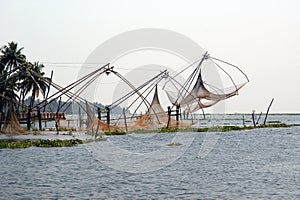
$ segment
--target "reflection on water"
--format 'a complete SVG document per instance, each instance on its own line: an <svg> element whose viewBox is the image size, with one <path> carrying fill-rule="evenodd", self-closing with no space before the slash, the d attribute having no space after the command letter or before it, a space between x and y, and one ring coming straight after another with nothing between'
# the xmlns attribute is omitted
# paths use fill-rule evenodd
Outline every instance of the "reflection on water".
<svg viewBox="0 0 300 200"><path fill-rule="evenodd" d="M196 157L205 138L205 133L190 133L195 136L191 144L181 156L165 167L154 171L143 173L131 173L110 167L92 152L90 147L94 145L102 145L106 142L90 143L74 147L52 148L2 149L0 151L0 189L0 196L4 199L43 198L83 198L144 199L155 198L164 199L168 198L201 199L243 199L247 198L254 199L260 198L267 199L300 199L300 127L292 127L290 128L262 129L228 132L222 134L213 150L203 160ZM174 133L165 133L163 134L154 134L140 137L136 135L110 136L109 141L120 148L139 153L152 152L158 149L173 148L175 153L177 147L170 147L166 146L174 137ZM109 149L101 148L103 152ZM159 159L163 155L157 155ZM292 118L288 120L298 120Z"/></svg>

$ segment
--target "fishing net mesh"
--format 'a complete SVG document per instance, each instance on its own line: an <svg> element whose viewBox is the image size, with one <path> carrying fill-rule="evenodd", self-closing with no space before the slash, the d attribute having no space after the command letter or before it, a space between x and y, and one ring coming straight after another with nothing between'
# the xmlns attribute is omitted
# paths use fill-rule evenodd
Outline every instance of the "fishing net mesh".
<svg viewBox="0 0 300 200"><path fill-rule="evenodd" d="M8 111L6 117L6 118L2 127L1 132L7 134L21 134L25 133L25 131L23 127L21 127L18 119L15 112L14 113L14 108L12 104L10 102Z"/></svg>
<svg viewBox="0 0 300 200"><path fill-rule="evenodd" d="M118 125L114 125L108 124L104 121L98 119L93 113L88 104L86 104L87 110L88 119L87 120L87 130L91 131L96 129L104 131L108 131L119 130L126 131L124 130L130 131L142 129L152 129L164 127L168 125L168 127L186 127L187 125L188 124L177 121L168 115L164 110L161 105L158 96L157 89L156 87L153 99L146 113L138 118L137 120L133 120L129 118L127 120L126 125L125 122L120 123L119 121Z"/></svg>

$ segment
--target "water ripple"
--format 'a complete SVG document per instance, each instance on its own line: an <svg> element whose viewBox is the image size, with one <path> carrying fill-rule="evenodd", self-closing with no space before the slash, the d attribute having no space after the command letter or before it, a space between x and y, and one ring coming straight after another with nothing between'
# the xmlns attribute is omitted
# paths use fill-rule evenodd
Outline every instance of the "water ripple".
<svg viewBox="0 0 300 200"><path fill-rule="evenodd" d="M205 134L197 134L191 143L181 156L162 168L145 173L131 173L120 170L115 170L93 155L89 150L100 146L105 152L105 142L91 143L74 147L51 148L1 149L0 154L1 161L0 166L0 198L7 199L68 199L72 198L79 199L157 199L272 199L300 199L300 127L293 127L284 129L259 129L244 131L229 132L221 135L214 149L203 159L196 158L204 138ZM110 141L124 149L138 153L147 153L152 152L156 149L163 149L177 151L183 147L167 147L166 144L175 136L171 134L156 134L155 136L142 139L129 136L110 137ZM118 162L125 167L131 163Z"/></svg>

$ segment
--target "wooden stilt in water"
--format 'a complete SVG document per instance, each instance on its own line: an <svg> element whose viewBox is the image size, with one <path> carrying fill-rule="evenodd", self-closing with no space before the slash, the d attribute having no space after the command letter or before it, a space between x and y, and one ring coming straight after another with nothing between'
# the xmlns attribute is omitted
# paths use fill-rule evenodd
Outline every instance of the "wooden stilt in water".
<svg viewBox="0 0 300 200"><path fill-rule="evenodd" d="M59 114L58 114L60 107L61 102L61 98L60 96L59 101L56 113L55 126L56 127L57 135L59 134L59 128L58 124L60 119L59 118Z"/></svg>
<svg viewBox="0 0 300 200"><path fill-rule="evenodd" d="M107 119L107 123L109 126L110 122L110 108L108 107L104 107L106 108L107 116L106 115Z"/></svg>
<svg viewBox="0 0 300 200"><path fill-rule="evenodd" d="M256 122L256 124L258 124L262 114L262 112L261 112Z"/></svg>
<svg viewBox="0 0 300 200"><path fill-rule="evenodd" d="M81 130L82 124L82 120L81 111L81 107L79 105L79 126Z"/></svg>
<svg viewBox="0 0 300 200"><path fill-rule="evenodd" d="M179 121L179 113L180 105L176 105L176 121Z"/></svg>
<svg viewBox="0 0 300 200"><path fill-rule="evenodd" d="M254 127L256 127L255 118L255 110L253 110L252 113L252 119Z"/></svg>
<svg viewBox="0 0 300 200"><path fill-rule="evenodd" d="M274 99L273 97L268 107L267 112L265 116L264 122L264 126L266 123L267 117L271 106L274 100Z"/></svg>
<svg viewBox="0 0 300 200"><path fill-rule="evenodd" d="M169 126L171 115L171 108L169 105L168 107L167 110L168 108L167 115L168 113L168 118L167 127L165 128L169 128Z"/></svg>
<svg viewBox="0 0 300 200"><path fill-rule="evenodd" d="M126 133L128 130L126 118L125 108L123 108L123 113L124 119L125 127Z"/></svg>
<svg viewBox="0 0 300 200"><path fill-rule="evenodd" d="M98 106L97 111L98 115L98 119L101 120L101 110Z"/></svg>

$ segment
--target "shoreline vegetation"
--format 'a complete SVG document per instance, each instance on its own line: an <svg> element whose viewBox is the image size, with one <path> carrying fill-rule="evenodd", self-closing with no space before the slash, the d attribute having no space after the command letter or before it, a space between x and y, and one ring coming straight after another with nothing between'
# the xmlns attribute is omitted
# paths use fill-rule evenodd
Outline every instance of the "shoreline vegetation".
<svg viewBox="0 0 300 200"><path fill-rule="evenodd" d="M59 139L55 140L48 139L22 140L12 140L0 141L0 149L4 148L8 148L12 149L19 148L40 147L44 147L46 148L55 147L70 147L75 146L79 144L81 144L98 141L105 141L106 139L101 137L99 138L94 139L90 139L82 140L77 138L62 140Z"/></svg>
<svg viewBox="0 0 300 200"><path fill-rule="evenodd" d="M119 130L114 130L103 132L93 139L87 139L83 140L76 138L60 140L60 139L53 140L49 139L39 139L29 140L24 139L20 140L14 139L10 140L10 139L0 141L0 149L7 148L14 149L18 148L41 147L47 148L52 147L70 147L85 143L101 141L105 141L107 139L102 135L106 135L110 136L114 135L137 134L157 133L180 132L216 132L217 134L221 132L238 131L249 130L263 128L286 128L296 126L300 126L300 124L288 124L277 121L270 121L267 125L247 126L229 126L231 125L209 127L193 128L192 127L186 128L168 128L164 127L160 129L152 130L138 130L134 131L126 132ZM61 134L64 135L72 135L72 131L76 130L74 128L68 132ZM177 146L182 145L179 143L171 143L167 146ZM40 134L40 132L30 132L34 135ZM89 134L93 136L95 134Z"/></svg>

